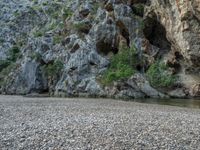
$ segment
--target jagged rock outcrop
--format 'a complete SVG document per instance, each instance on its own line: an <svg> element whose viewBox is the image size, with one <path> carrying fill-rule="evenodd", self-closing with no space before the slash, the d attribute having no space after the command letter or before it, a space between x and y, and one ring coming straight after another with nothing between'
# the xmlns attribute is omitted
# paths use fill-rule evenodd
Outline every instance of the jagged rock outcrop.
<svg viewBox="0 0 200 150"><path fill-rule="evenodd" d="M0 36L0 66L3 66L0 76L0 92L6 94L23 94L48 92L52 95L61 96L95 96L129 98L151 97L155 98L172 96L176 97L199 96L198 85L193 85L199 83L200 61L200 28L199 21L200 15L199 0L189 1L179 0L173 1L145 0L141 1L133 0L126 1L120 0L106 0L102 1L90 0L81 1L81 0L70 1L66 0L59 1L43 0L34 1L22 0L16 0L9 2L5 0L0 2L1 9L0 13L1 23ZM137 73L125 79L116 81L111 85L103 85L99 80L109 67L111 58L120 52L123 52L123 48L128 48L135 44L137 56L137 61L134 66ZM154 64L157 60L161 60L171 67L165 72L168 74L176 74L178 79L173 87L167 88L154 88L148 80L146 74L151 65ZM190 79L191 82L185 82L185 79ZM182 92L177 93L177 89ZM16 51L18 48L20 52Z"/></svg>
<svg viewBox="0 0 200 150"><path fill-rule="evenodd" d="M187 88L191 88L200 82L199 78L200 74L200 4L200 0L176 0L172 1L166 0L168 1L153 0L155 1L151 1L151 5L146 8L145 19L153 22L156 24L159 22L162 27L166 29L166 37L170 44L171 44L168 50L166 61L172 65L177 65L177 64L181 65L180 75L182 82ZM152 28L158 27L155 24ZM155 37L155 33L150 34ZM152 38L150 35L148 38ZM155 30L151 29L149 30ZM158 40L160 39L155 39Z"/></svg>
<svg viewBox="0 0 200 150"><path fill-rule="evenodd" d="M166 36L172 45L172 50L175 52L180 53L186 61L188 69L188 71L195 72L193 71L199 72L199 63L200 55L199 51L200 47L200 30L199 26L200 22L200 17L199 12L200 6L198 5L200 2L199 0L189 1L191 0L184 0L166 1L162 1L156 0L151 2L151 4L147 9L147 13L146 11L145 17L148 18L148 17L154 20L159 22L165 28L166 32Z"/></svg>

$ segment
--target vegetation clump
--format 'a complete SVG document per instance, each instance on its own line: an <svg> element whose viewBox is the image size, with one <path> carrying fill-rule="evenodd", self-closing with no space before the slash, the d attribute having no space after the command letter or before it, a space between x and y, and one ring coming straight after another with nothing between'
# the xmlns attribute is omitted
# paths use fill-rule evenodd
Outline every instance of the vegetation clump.
<svg viewBox="0 0 200 150"><path fill-rule="evenodd" d="M16 64L17 63L15 63L20 56L21 54L20 55L20 50L18 46L13 46L11 49L10 47L8 59L6 60L0 60L0 86L4 85L6 82L6 80L4 79L11 71L11 70L15 68Z"/></svg>
<svg viewBox="0 0 200 150"><path fill-rule="evenodd" d="M72 16L73 14L73 13L70 9L64 8L62 11L62 15L64 20L67 19L67 18Z"/></svg>
<svg viewBox="0 0 200 150"><path fill-rule="evenodd" d="M18 46L13 46L9 51L9 58L8 59L13 62L14 62L19 58L21 54L20 55L20 50Z"/></svg>
<svg viewBox="0 0 200 150"><path fill-rule="evenodd" d="M43 69L45 73L48 77L53 77L58 76L63 68L63 62L59 60L55 60L53 63L47 64L43 66Z"/></svg>
<svg viewBox="0 0 200 150"><path fill-rule="evenodd" d="M0 72L5 68L9 66L10 65L10 61L6 60L0 60Z"/></svg>
<svg viewBox="0 0 200 150"><path fill-rule="evenodd" d="M150 66L146 73L151 85L155 87L169 87L173 86L177 79L175 75L173 75L168 72L169 68L169 67L162 62L160 61L158 61L156 62Z"/></svg>
<svg viewBox="0 0 200 150"><path fill-rule="evenodd" d="M42 37L44 33L40 30L33 32L34 37Z"/></svg>
<svg viewBox="0 0 200 150"><path fill-rule="evenodd" d="M135 4L132 8L134 14L139 16L143 17L144 11L144 4L138 3L140 4Z"/></svg>
<svg viewBox="0 0 200 150"><path fill-rule="evenodd" d="M15 46L13 46L13 47L9 49L9 54L8 59L4 60L0 60L0 73L5 69L9 67L9 66L13 66L11 65L16 62L16 60L20 57L21 53L20 55L20 51L19 47Z"/></svg>
<svg viewBox="0 0 200 150"><path fill-rule="evenodd" d="M91 27L91 25L89 23L85 22L78 22L80 23L75 23L73 24L73 28L74 30L79 32L88 33Z"/></svg>
<svg viewBox="0 0 200 150"><path fill-rule="evenodd" d="M16 64L14 63L9 63L9 65L4 68L1 68L0 73L0 87L5 85L7 81L5 77L7 77L12 70L16 67Z"/></svg>
<svg viewBox="0 0 200 150"><path fill-rule="evenodd" d="M124 48L121 50L115 55L111 58L111 62L109 67L108 69L103 75L101 80L102 84L107 85L111 84L112 82L120 80L125 79L133 75L136 71L136 67L137 57L136 50L135 46L130 47L132 48Z"/></svg>
<svg viewBox="0 0 200 150"><path fill-rule="evenodd" d="M42 55L38 52L34 52L30 54L30 57L32 60L41 61L42 57Z"/></svg>

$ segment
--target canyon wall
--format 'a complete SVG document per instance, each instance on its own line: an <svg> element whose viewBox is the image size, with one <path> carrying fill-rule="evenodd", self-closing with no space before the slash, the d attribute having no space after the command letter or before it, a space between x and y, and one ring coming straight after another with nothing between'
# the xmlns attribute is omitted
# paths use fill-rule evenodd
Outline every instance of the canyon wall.
<svg viewBox="0 0 200 150"><path fill-rule="evenodd" d="M159 0L105 0L101 1L93 0L36 0L32 1L26 0L16 0L12 1L2 0L0 3L1 8L0 13L0 22L1 26L0 33L0 93L5 94L17 94L48 93L52 96L72 96L130 98L157 98L174 97L183 98L196 97L200 96L200 0L167 0L163 1ZM128 64L124 64L120 56L127 57ZM134 55L125 54L132 49L134 49ZM107 78L112 80L112 82L105 84ZM127 69L132 69L129 73ZM116 59L120 61L113 61Z"/></svg>

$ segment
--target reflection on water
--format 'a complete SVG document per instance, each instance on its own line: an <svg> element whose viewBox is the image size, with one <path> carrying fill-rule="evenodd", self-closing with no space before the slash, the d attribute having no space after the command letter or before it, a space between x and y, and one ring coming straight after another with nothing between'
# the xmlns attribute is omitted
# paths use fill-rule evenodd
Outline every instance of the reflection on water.
<svg viewBox="0 0 200 150"><path fill-rule="evenodd" d="M143 103L155 104L164 105L177 106L182 107L195 108L199 108L200 110L200 99L135 99L132 101Z"/></svg>

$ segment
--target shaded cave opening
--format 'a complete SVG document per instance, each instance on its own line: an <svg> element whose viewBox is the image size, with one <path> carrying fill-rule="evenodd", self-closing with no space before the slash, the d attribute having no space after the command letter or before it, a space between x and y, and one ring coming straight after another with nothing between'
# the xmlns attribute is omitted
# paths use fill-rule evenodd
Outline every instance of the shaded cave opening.
<svg viewBox="0 0 200 150"><path fill-rule="evenodd" d="M118 51L118 46L115 44L110 43L103 40L101 40L96 43L97 52L100 54L102 54L106 56L107 55L111 52L114 54L117 54L119 50Z"/></svg>
<svg viewBox="0 0 200 150"><path fill-rule="evenodd" d="M177 50L167 38L166 28L161 24L159 20L159 16L157 16L154 14L150 17L148 17L144 19L144 25L143 32L145 37L149 42L152 45L158 48L159 48L159 50L157 54L155 55L155 59L159 60L163 58L165 58L167 63L168 67L170 67L173 73L176 74L181 71L182 67L181 62L182 64L183 59L184 59L182 54ZM167 54L168 54L170 55L166 55ZM164 56L168 56L166 57Z"/></svg>
<svg viewBox="0 0 200 150"><path fill-rule="evenodd" d="M170 51L171 49L171 44L168 40L166 36L166 30L164 26L158 21L156 16L152 17L148 17L144 19L144 27L143 32L145 37L150 43L150 44L155 46L159 48L160 49L159 54L159 56L161 56Z"/></svg>
<svg viewBox="0 0 200 150"><path fill-rule="evenodd" d="M130 35L128 29L126 27L123 22L119 20L119 21L116 22L116 24L120 31L120 33L124 38L125 40L126 38L126 44L129 48L130 44L130 37L129 39Z"/></svg>
<svg viewBox="0 0 200 150"><path fill-rule="evenodd" d="M110 52L114 54L117 54L120 49L120 42L124 41L123 42L124 46L130 47L130 37L129 32L124 23L120 20L119 19L116 23L116 25L118 29L119 32L113 37L113 39L108 40L103 38L96 43L97 52L104 55L105 56L107 56Z"/></svg>

